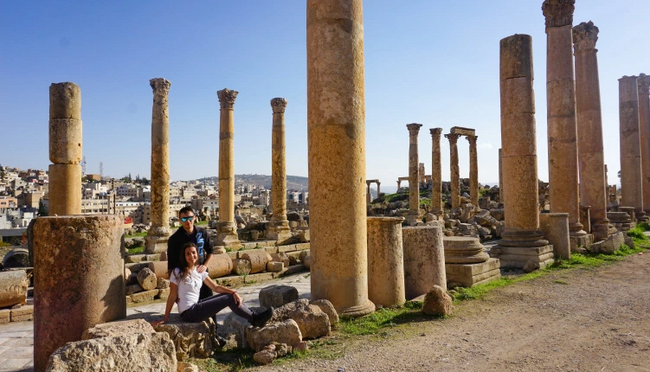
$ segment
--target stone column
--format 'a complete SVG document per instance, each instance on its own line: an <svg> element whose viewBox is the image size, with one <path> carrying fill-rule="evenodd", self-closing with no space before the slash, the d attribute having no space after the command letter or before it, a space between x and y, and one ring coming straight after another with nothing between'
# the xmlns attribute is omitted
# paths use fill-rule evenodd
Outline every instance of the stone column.
<svg viewBox="0 0 650 372"><path fill-rule="evenodd" d="M218 97L220 104L220 128L219 151L219 222L217 226L217 244L227 247L238 246L240 243L238 239L236 223L234 217L234 185L235 181L234 160L234 105L238 92L226 88L217 92Z"/></svg>
<svg viewBox="0 0 650 372"><path fill-rule="evenodd" d="M471 204L477 207L478 205L479 190L478 175L477 143L478 136L467 136L466 138L469 143L470 165L469 182L470 190L470 194Z"/></svg>
<svg viewBox="0 0 650 372"><path fill-rule="evenodd" d="M573 28L573 34L576 74L576 108L577 114L580 191L580 204L584 206L591 206L590 212L592 232L597 240L604 240L609 236L608 231L606 181L604 170L604 158L601 109L597 58L595 45L598 38L598 28L591 22L583 22Z"/></svg>
<svg viewBox="0 0 650 372"><path fill-rule="evenodd" d="M569 213L569 224L571 236L576 238L587 235L579 221L577 134L574 87L574 69L572 50L572 25L575 0L545 0L542 7L546 22L547 46L547 108L549 180L549 196L552 213Z"/></svg>
<svg viewBox="0 0 650 372"><path fill-rule="evenodd" d="M146 253L162 252L166 251L168 238L170 234L169 227L169 196L170 192L169 157L169 121L168 96L171 85L169 81L163 78L155 78L150 80L150 84L153 90L152 124L151 133L151 226L145 239L146 245L145 249Z"/></svg>
<svg viewBox="0 0 650 372"><path fill-rule="evenodd" d="M284 98L274 98L270 101L273 112L272 135L272 203L273 215L267 231L267 238L276 240L276 244L282 244L292 237L287 218L286 201L286 186L285 125L284 114L286 107L288 101Z"/></svg>
<svg viewBox="0 0 650 372"><path fill-rule="evenodd" d="M639 103L637 81L637 76L623 76L619 81L620 137L621 179L621 206L634 207L637 219L642 219L646 216L643 207L642 169L639 124Z"/></svg>
<svg viewBox="0 0 650 372"><path fill-rule="evenodd" d="M366 200L367 204L370 204L372 202L371 189L370 190L371 181L366 180Z"/></svg>
<svg viewBox="0 0 650 372"><path fill-rule="evenodd" d="M498 153L498 157L499 157L498 161L499 173L499 203L503 203L503 176L502 155L502 150L503 149L499 148Z"/></svg>
<svg viewBox="0 0 650 372"><path fill-rule="evenodd" d="M309 152L311 252L311 299L328 299L342 316L362 316L374 311L374 305L368 298L367 255L367 231L365 189L365 110L362 0L307 0L307 67L308 89L308 144Z"/></svg>
<svg viewBox="0 0 650 372"><path fill-rule="evenodd" d="M403 217L367 217L368 231L368 276L369 298L373 303L386 307L403 305L405 301L403 244L402 237L402 227Z"/></svg>
<svg viewBox="0 0 650 372"><path fill-rule="evenodd" d="M52 163L49 167L49 215L72 215L81 213L82 186L81 181L81 168L79 164L82 159L82 131L81 108L81 94L79 86L70 82L51 84L49 89L50 99L49 139L49 156Z"/></svg>
<svg viewBox="0 0 650 372"><path fill-rule="evenodd" d="M532 38L528 35L517 34L500 40L500 73L501 137L502 149L501 153L502 169L504 175L517 175L503 177L503 188L505 223L505 229L502 234L502 239L494 252L498 254L502 266L522 267L530 260L542 267L553 262L553 249L544 238L539 228L538 196L538 181L536 147L536 133L534 95L533 89Z"/></svg>
<svg viewBox="0 0 650 372"><path fill-rule="evenodd" d="M441 152L440 143L442 128L431 128L430 133L432 137L432 207L435 212L440 213L443 211L442 194L442 177L441 175L442 171Z"/></svg>
<svg viewBox="0 0 650 372"><path fill-rule="evenodd" d="M641 73L637 79L638 85L639 110L641 153L642 173L643 203L643 209L647 216L650 212L650 96L650 76Z"/></svg>
<svg viewBox="0 0 650 372"><path fill-rule="evenodd" d="M428 293L434 285L438 285L447 290L447 285L445 263L445 256L442 229L441 226L416 226L406 227L402 229L404 257L404 265L405 287L406 299L410 300L424 294Z"/></svg>
<svg viewBox="0 0 650 372"><path fill-rule="evenodd" d="M456 208L460 206L460 185L459 162L458 154L457 141L460 135L452 133L448 133L450 134L445 134L445 137L448 138L450 145L450 167L451 189L451 204L452 208Z"/></svg>
<svg viewBox="0 0 650 372"><path fill-rule="evenodd" d="M380 190L380 186L381 182L380 181L376 181L377 187L377 197L379 198L381 193Z"/></svg>
<svg viewBox="0 0 650 372"><path fill-rule="evenodd" d="M122 239L123 225L121 217L114 215L94 215L87 216L41 217L35 220L33 228L34 290L36 294L34 300L34 371L41 372L46 371L49 355L68 341L80 341L83 331L98 324L126 318L126 303L124 281L124 268Z"/></svg>
<svg viewBox="0 0 650 372"><path fill-rule="evenodd" d="M419 186L420 176L419 172L418 143L418 134L422 124L413 123L406 125L409 132L409 212L407 217L407 221L410 225L414 225L417 221L417 217L419 216Z"/></svg>

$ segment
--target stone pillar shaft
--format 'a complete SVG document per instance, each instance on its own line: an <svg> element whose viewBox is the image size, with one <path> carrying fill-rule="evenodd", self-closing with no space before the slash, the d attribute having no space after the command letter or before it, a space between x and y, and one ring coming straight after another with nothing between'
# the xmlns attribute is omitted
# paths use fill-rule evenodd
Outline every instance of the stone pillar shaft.
<svg viewBox="0 0 650 372"><path fill-rule="evenodd" d="M499 203L503 203L504 198L503 197L503 174L502 153L502 148L499 148L498 153L498 163L499 171L498 169L499 175Z"/></svg>
<svg viewBox="0 0 650 372"><path fill-rule="evenodd" d="M650 76L641 73L638 79L639 118L640 122L640 131L642 172L643 204L643 209L647 215L650 214L650 96Z"/></svg>
<svg viewBox="0 0 650 372"><path fill-rule="evenodd" d="M311 299L328 299L342 316L361 316L374 311L374 305L368 298L367 255L367 231L365 189L365 111L362 0L307 0L308 135L310 191L311 267Z"/></svg>
<svg viewBox="0 0 650 372"><path fill-rule="evenodd" d="M370 300L377 305L381 305L386 307L403 305L405 301L404 263L402 233L402 227L403 217L368 217L368 273L369 295Z"/></svg>
<svg viewBox="0 0 650 372"><path fill-rule="evenodd" d="M625 206L634 207L637 217L646 215L643 211L643 205L641 163L641 154L639 128L639 103L637 81L637 76L623 76L619 81L619 103L620 125L621 181L621 205Z"/></svg>
<svg viewBox="0 0 650 372"><path fill-rule="evenodd" d="M72 215L81 213L81 168L79 164L82 158L82 132L81 109L81 94L79 86L70 82L51 84L49 90L50 96L49 141L49 156L52 163L49 168L50 179L49 194L49 215Z"/></svg>
<svg viewBox="0 0 650 372"><path fill-rule="evenodd" d="M460 206L460 184L459 161L457 143L457 141L460 136L461 135L450 133L445 135L445 137L448 138L450 146L450 167L451 189L451 204L452 208L456 208Z"/></svg>
<svg viewBox="0 0 650 372"><path fill-rule="evenodd" d="M583 23L573 28L576 75L576 106L577 114L580 191L580 204L584 206L591 206L590 213L593 234L599 239L607 239L609 221L607 217L606 177L604 171L604 158L601 109L597 58L595 44L597 40L598 28L594 26L592 22Z"/></svg>
<svg viewBox="0 0 650 372"><path fill-rule="evenodd" d="M151 131L151 215L152 229L165 231L168 236L169 218L169 199L170 189L169 185L170 181L169 168L169 119L168 96L171 84L168 80L162 78L150 79L150 84L153 90L152 124Z"/></svg>
<svg viewBox="0 0 650 372"><path fill-rule="evenodd" d="M419 186L420 176L419 172L418 139L418 134L422 124L413 123L411 124L407 124L407 128L409 132L409 215L415 217L416 219L419 214ZM413 217L409 219L414 219Z"/></svg>
<svg viewBox="0 0 650 372"><path fill-rule="evenodd" d="M569 213L569 224L572 235L585 235L579 220L578 178L577 132L575 106L574 83L574 67L572 49L572 23L575 0L545 0L542 8L546 21L547 47L547 108L549 175L549 194L551 211L555 213Z"/></svg>
<svg viewBox="0 0 650 372"><path fill-rule="evenodd" d="M286 182L285 131L285 123L284 114L287 104L287 100L283 98L275 98L271 100L271 105L273 109L272 144L272 182L273 220L278 221L283 221L287 220L286 200Z"/></svg>
<svg viewBox="0 0 650 372"><path fill-rule="evenodd" d="M432 128L430 131L432 138L432 207L434 210L441 211L443 210L442 195L442 171L441 152L440 143L442 128Z"/></svg>
<svg viewBox="0 0 650 372"><path fill-rule="evenodd" d="M91 216L39 217L33 225L34 290L37 295L34 299L34 371L41 372L46 370L50 354L67 342L81 340L83 331L98 324L121 319L126 316L126 303L124 281L124 265L121 241L123 232L122 218L115 215L95 215Z"/></svg>
<svg viewBox="0 0 650 372"><path fill-rule="evenodd" d="M478 165L477 144L477 140L478 136L468 136L467 139L469 143L470 164L469 183L470 189L470 193L471 205L478 206L479 191L478 174Z"/></svg>
<svg viewBox="0 0 650 372"><path fill-rule="evenodd" d="M226 88L217 92L220 104L220 127L219 150L219 218L220 222L229 222L234 223L234 186L235 182L234 159L234 105L238 92L230 90Z"/></svg>

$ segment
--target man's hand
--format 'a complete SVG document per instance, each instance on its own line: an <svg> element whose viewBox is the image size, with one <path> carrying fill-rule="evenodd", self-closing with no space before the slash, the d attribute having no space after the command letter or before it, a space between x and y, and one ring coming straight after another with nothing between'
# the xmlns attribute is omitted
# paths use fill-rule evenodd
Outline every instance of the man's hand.
<svg viewBox="0 0 650 372"><path fill-rule="evenodd" d="M207 268L207 267L203 265L199 265L197 268L197 272L199 273L203 273Z"/></svg>

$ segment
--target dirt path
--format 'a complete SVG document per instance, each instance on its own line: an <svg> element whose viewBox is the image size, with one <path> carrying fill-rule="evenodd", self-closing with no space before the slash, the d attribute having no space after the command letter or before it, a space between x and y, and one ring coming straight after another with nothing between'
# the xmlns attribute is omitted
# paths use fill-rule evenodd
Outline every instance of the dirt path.
<svg viewBox="0 0 650 372"><path fill-rule="evenodd" d="M256 371L533 371L650 371L650 253L628 257L625 261L594 269L577 269L553 273L531 281L519 283L493 291L483 300L466 301L458 306L452 318L405 325L394 331L394 335L380 340L376 335L347 346L342 357L332 360L295 360L275 366L257 367Z"/></svg>

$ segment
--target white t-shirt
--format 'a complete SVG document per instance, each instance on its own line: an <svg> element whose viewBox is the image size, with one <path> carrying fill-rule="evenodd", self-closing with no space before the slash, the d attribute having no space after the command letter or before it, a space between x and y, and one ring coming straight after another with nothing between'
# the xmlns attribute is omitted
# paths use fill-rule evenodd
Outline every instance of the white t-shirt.
<svg viewBox="0 0 650 372"><path fill-rule="evenodd" d="M180 274L181 272L179 268L175 269L170 278L171 282L178 286L178 295L179 301L177 304L179 312L181 313L193 306L194 304L198 303L200 290L203 282L208 276L207 270L202 273L198 273L195 267L184 280L180 280Z"/></svg>

